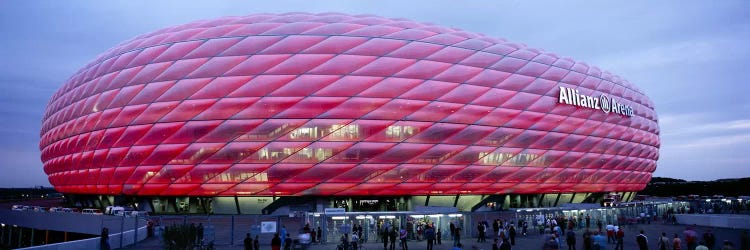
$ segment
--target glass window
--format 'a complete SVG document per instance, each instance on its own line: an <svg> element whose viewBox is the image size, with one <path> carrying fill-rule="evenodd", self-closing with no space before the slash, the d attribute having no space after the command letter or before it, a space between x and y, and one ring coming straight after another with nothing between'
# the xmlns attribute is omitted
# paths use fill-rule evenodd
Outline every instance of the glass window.
<svg viewBox="0 0 750 250"><path fill-rule="evenodd" d="M335 163L353 163L366 161L384 152L396 144L394 143L387 143L361 142L352 146L340 153L331 158L326 162Z"/></svg>
<svg viewBox="0 0 750 250"><path fill-rule="evenodd" d="M430 144L422 144L404 143L400 143L395 146L387 151L388 152L383 153L368 161L370 163L399 163L407 161L411 159L420 154L428 149L434 145Z"/></svg>
<svg viewBox="0 0 750 250"><path fill-rule="evenodd" d="M210 132L223 122L221 121L190 121L186 123L179 122L178 124L182 124L179 130L163 141L163 143L188 143L193 142Z"/></svg>
<svg viewBox="0 0 750 250"><path fill-rule="evenodd" d="M296 128L300 126L307 121L303 119L271 119L262 123L257 127L251 131L247 133L241 135L235 140L240 141L270 141L290 132Z"/></svg>
<svg viewBox="0 0 750 250"><path fill-rule="evenodd" d="M187 148L179 155L170 161L169 164L187 165L192 164L197 164L210 156L224 146L224 143L193 143Z"/></svg>
<svg viewBox="0 0 750 250"><path fill-rule="evenodd" d="M199 184L204 183L213 178L219 174L223 172L231 166L228 164L200 164L191 169L190 172L175 180L174 183L186 183Z"/></svg>
<svg viewBox="0 0 750 250"><path fill-rule="evenodd" d="M340 151L349 147L354 143L348 142L316 142L299 150L293 155L285 159L283 162L288 163L314 163L321 162L339 153Z"/></svg>
<svg viewBox="0 0 750 250"><path fill-rule="evenodd" d="M197 174L196 177L200 177L200 179L204 179L211 178L205 183L240 183L245 181L258 182L268 182L268 178L264 171L270 166L267 164L236 164L217 175L216 174L207 172L206 170L217 170L225 167L218 165L214 167L205 168L198 171L194 171L190 174Z"/></svg>
<svg viewBox="0 0 750 250"><path fill-rule="evenodd" d="M258 151L251 156L246 158L241 162L245 163L271 163L278 162L285 159L300 150L308 146L309 142L271 142L264 147L259 149Z"/></svg>

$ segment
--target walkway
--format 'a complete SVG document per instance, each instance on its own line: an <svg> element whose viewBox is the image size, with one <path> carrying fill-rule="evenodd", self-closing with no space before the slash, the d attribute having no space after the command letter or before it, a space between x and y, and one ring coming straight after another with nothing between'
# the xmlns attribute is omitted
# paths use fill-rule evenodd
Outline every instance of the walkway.
<svg viewBox="0 0 750 250"><path fill-rule="evenodd" d="M655 250L657 236L664 232L670 237L676 233L684 240L683 232L685 229L685 225L659 224L641 224L625 226L625 239L624 243L625 249L638 249L634 238L640 230L644 230L649 240L650 248ZM537 233L533 233L526 237L519 237L513 249L527 250L528 249L541 249L544 242L545 237ZM742 230L718 228L712 230L717 238L717 247L725 240L733 242L738 249ZM492 238L488 239L486 243L477 243L475 238L462 239L465 249L472 249L475 245L478 249L491 250ZM127 249L164 249L158 238L152 238L138 244L135 248L125 248ZM409 241L409 250L426 249L426 241ZM312 250L331 250L336 248L336 244L332 244L312 245L307 249ZM364 244L364 249L371 250L379 250L383 249L383 244L379 242L369 242ZM449 240L444 240L442 245L435 245L434 250L450 250L453 242ZM576 231L577 239L577 244L576 249L582 250L582 230ZM217 246L216 249L245 249L241 246ZM696 227L695 229L700 236L710 228L705 227ZM270 249L269 241L261 245L261 249ZM613 245L609 245L607 249L613 248ZM568 249L565 245L562 249Z"/></svg>

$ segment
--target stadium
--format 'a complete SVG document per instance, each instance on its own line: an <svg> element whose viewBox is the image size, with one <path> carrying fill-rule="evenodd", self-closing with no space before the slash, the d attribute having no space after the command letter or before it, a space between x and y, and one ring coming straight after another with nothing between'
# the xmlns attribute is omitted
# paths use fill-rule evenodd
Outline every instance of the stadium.
<svg viewBox="0 0 750 250"><path fill-rule="evenodd" d="M280 211L318 211L328 208L343 208L347 211L409 211L421 207L450 207L460 211L556 206L566 203L599 202L611 195L627 201L647 185L656 167L660 142L657 118L652 101L634 85L616 75L587 64L502 39L438 25L366 15L287 13L227 17L183 24L141 35L107 50L77 72L51 97L44 115L40 141L41 159L51 184L70 199L95 208L127 203L155 213L259 214Z"/></svg>

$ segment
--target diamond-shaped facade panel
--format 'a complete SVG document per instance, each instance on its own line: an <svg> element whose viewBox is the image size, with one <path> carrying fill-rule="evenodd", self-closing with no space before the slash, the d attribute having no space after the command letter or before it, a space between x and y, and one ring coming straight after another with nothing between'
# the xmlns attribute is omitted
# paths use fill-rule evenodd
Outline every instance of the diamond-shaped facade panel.
<svg viewBox="0 0 750 250"><path fill-rule="evenodd" d="M636 191L644 188L657 164L659 145L659 130L654 106L641 90L619 77L586 64L502 40L460 30L407 21L368 16L294 13L290 14L231 17L176 26L134 38L107 51L77 72L52 96L44 116L40 144L44 169L55 188L64 193L84 194L196 196L333 195L381 195L541 193Z"/></svg>

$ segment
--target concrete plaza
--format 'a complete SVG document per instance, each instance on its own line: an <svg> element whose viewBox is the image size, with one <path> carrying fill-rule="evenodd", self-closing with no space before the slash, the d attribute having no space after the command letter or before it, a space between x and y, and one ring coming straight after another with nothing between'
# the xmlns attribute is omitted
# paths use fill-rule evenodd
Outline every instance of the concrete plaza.
<svg viewBox="0 0 750 250"><path fill-rule="evenodd" d="M644 224L624 225L625 231L624 249L638 249L635 238L642 229L648 237L650 249L656 249L656 241L661 233L665 232L670 239L674 234L678 234L684 242L684 236L683 232L686 228L686 225L679 225L656 223L651 224ZM717 248L721 245L723 241L727 240L735 244L736 249L740 249L740 238L743 230L720 228L713 228L694 226L694 230L698 233L699 237L708 230L712 229L717 239ZM516 239L516 244L512 249L542 249L546 236L538 234L537 232L532 232L526 237L521 236ZM460 241L465 246L461 249L478 249L491 250L492 246L493 238L488 236L487 242L483 243L477 242L477 238L465 238ZM151 238L129 249L163 249L163 245L160 239L156 238ZM308 247L309 250L327 250L336 249L337 244L333 243L326 244L313 244ZM426 241L418 241L410 240L408 244L409 249L426 249L427 245ZM383 249L383 242L376 242L372 241L365 243L363 249L374 250L378 250ZM449 240L443 240L441 245L435 245L434 250L448 250L452 249L453 241ZM583 243L582 234L585 230L576 230L576 249L584 250ZM218 245L215 249L244 249L243 245ZM261 242L261 249L271 249L270 242ZM614 244L609 244L605 249L614 249ZM561 249L568 249L563 241ZM401 249L397 244L396 249Z"/></svg>

